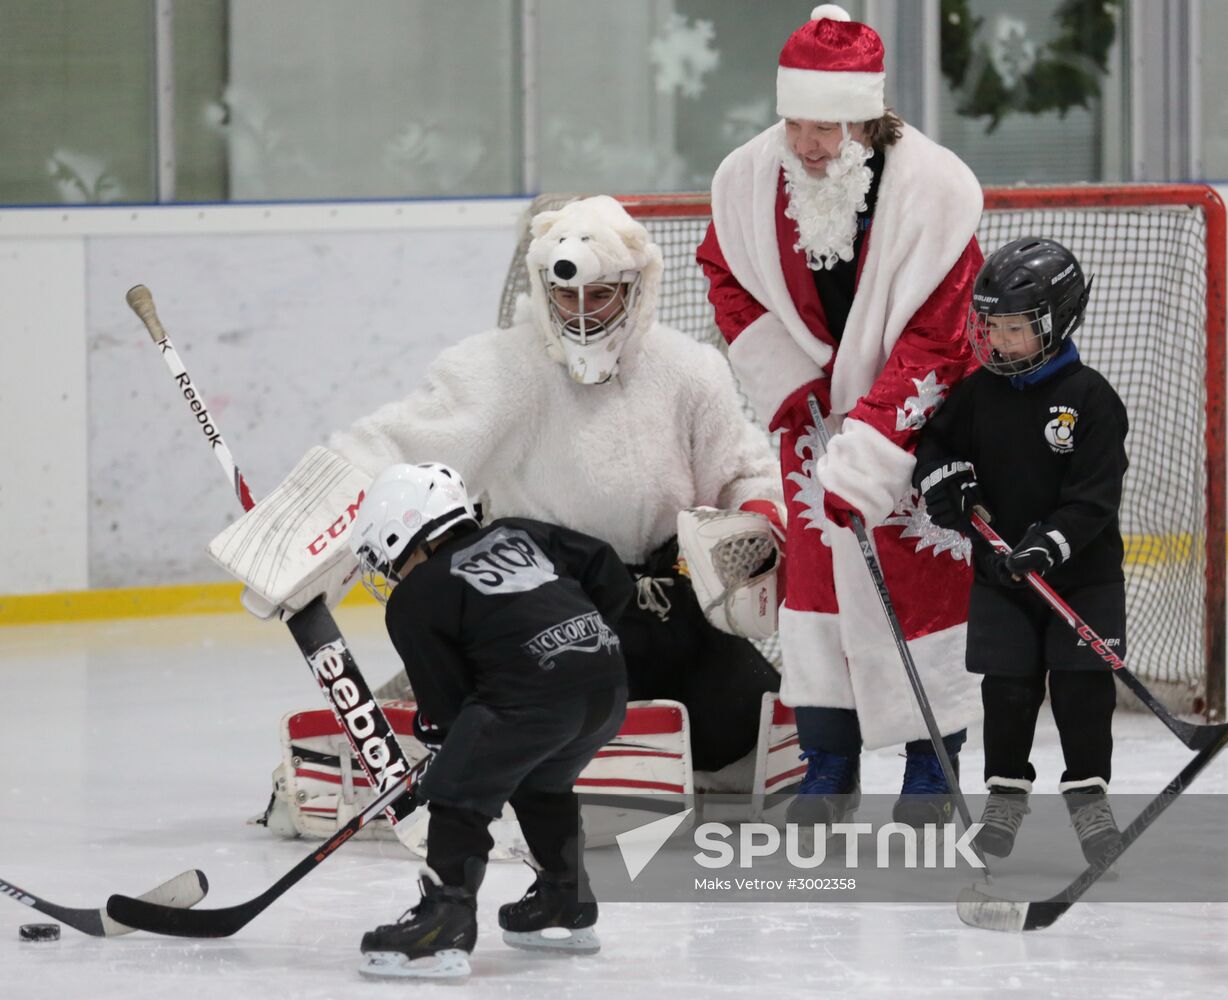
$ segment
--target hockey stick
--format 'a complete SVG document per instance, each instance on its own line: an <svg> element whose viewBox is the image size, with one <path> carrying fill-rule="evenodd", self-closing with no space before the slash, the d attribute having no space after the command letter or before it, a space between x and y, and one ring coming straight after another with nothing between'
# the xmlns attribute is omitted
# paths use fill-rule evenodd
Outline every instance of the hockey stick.
<svg viewBox="0 0 1228 1000"><path fill-rule="evenodd" d="M1117 677L1147 706L1184 745L1194 750L1201 750L1211 745L1218 739L1225 727L1221 725L1193 724L1175 718L1169 711L1126 666L1093 629L1036 573L1027 573L1024 579L1031 587L1114 672ZM973 528L1000 554L1009 555L1013 549L989 525L990 515L986 509L977 505L970 517Z"/></svg>
<svg viewBox="0 0 1228 1000"><path fill-rule="evenodd" d="M205 938L229 937L245 926L294 885L322 863L380 813L395 806L403 798L413 799L412 790L431 760L431 754L418 762L408 775L383 792L318 848L305 857L265 891L245 902L224 908L193 910L180 910L146 898L136 899L117 894L109 898L106 909L111 918L136 929L169 936Z"/></svg>
<svg viewBox="0 0 1228 1000"><path fill-rule="evenodd" d="M411 770L392 729L359 670L345 640L321 597L311 602L286 623L333 710L373 788L384 791L399 783ZM250 491L203 400L159 320L150 291L139 284L128 291L126 301L144 324L166 363L245 510L256 505ZM412 811L412 797L394 801L387 814L393 825Z"/></svg>
<svg viewBox="0 0 1228 1000"><path fill-rule="evenodd" d="M1061 892L1047 899L1027 902L1000 900L969 888L961 891L957 900L957 912L961 920L970 926L999 931L1026 931L1046 928L1055 922L1083 895L1091 888L1121 855L1173 802L1228 743L1228 723L1210 727L1214 732L1213 738L1143 810L1122 833L1120 843L1096 862L1092 864Z"/></svg>
<svg viewBox="0 0 1228 1000"><path fill-rule="evenodd" d="M85 934L97 937L111 937L131 933L136 927L118 922L109 915L106 908L72 908L51 902L6 881L0 879L0 893L53 918ZM204 898L208 890L208 883L204 873L198 870L190 870L170 879L139 897L147 905L153 905L171 912L181 912L177 907L190 907Z"/></svg>
<svg viewBox="0 0 1228 1000"><path fill-rule="evenodd" d="M961 790L953 765L942 738L934 714L889 595L881 567L872 547L865 525L860 517L853 515L850 519L866 566L873 581L880 604L889 624L900 656L928 731L933 748L940 762L946 782L966 831L973 827L971 815ZM817 400L813 394L808 394L807 401L818 439L826 452L830 439ZM972 848L988 872L984 856L973 840Z"/></svg>

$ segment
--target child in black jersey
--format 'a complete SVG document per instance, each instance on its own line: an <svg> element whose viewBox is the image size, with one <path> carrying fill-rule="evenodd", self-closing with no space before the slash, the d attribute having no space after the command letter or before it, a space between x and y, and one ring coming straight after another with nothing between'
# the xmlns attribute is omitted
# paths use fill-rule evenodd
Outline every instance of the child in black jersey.
<svg viewBox="0 0 1228 1000"><path fill-rule="evenodd" d="M966 667L983 675L985 778L989 793L978 843L989 853L1005 857L1012 848L1036 774L1028 759L1047 680L1066 767L1059 784L1088 862L1096 861L1121 841L1106 795L1110 778L1115 684L1111 671L1024 582L1026 573L1037 572L1125 659L1124 550L1117 516L1127 462L1124 441L1128 429L1125 408L1107 380L1081 362L1070 334L1081 324L1091 287L1072 253L1052 240L1027 238L1007 244L987 258L975 282L968 334L982 368L956 386L922 432L913 483L923 492L930 518L939 526L970 534L975 577L970 596ZM1014 549L1008 558L995 554L966 521L973 505L982 503L991 512L996 530Z"/></svg>
<svg viewBox="0 0 1228 1000"><path fill-rule="evenodd" d="M458 473L443 464L390 466L367 489L351 532L351 544L365 571L364 581L386 605L386 625L419 701L414 734L436 754L415 792L430 805L426 868L420 881L422 901L395 924L381 926L363 937L364 975L374 977L455 978L469 974L468 957L476 941L476 897L492 842L487 826L510 801L538 870L538 878L521 901L499 908L505 942L520 947L595 953L597 905L589 899L581 855L583 840L578 800L572 789L578 774L621 727L626 708L626 671L614 626L634 594L634 582L613 548L596 538L530 519L505 517L483 527ZM561 927L568 936L545 937L542 930Z"/></svg>

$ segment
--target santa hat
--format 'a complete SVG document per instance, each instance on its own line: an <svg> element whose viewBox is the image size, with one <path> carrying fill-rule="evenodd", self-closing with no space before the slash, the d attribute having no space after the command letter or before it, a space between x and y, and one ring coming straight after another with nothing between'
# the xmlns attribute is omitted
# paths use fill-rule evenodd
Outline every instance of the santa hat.
<svg viewBox="0 0 1228 1000"><path fill-rule="evenodd" d="M824 4L813 9L810 21L792 34L781 51L777 80L777 114L783 118L830 122L859 122L879 119L885 112L883 46L880 36L867 25L852 21L845 10L835 4Z"/></svg>

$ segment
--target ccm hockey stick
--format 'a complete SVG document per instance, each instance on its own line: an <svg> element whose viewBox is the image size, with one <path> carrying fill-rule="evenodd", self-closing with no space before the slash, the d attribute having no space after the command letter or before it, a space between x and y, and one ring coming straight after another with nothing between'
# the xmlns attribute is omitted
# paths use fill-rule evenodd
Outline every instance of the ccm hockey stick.
<svg viewBox="0 0 1228 1000"><path fill-rule="evenodd" d="M1050 926L1090 889L1133 842L1187 789L1197 776L1228 744L1228 723L1210 727L1216 731L1215 737L1190 762L1140 813L1122 833L1120 845L1091 865L1061 892L1047 899L1035 901L1012 901L993 898L974 889L962 890L957 899L957 914L964 923L979 928L1009 932L1037 930Z"/></svg>
<svg viewBox="0 0 1228 1000"><path fill-rule="evenodd" d="M392 729L356 663L345 640L321 596L285 622L333 710L373 788L383 792L401 781L411 770ZM245 510L250 510L256 502L204 402L203 396L192 381L160 321L149 289L139 284L128 291L126 299L153 339ZM387 817L394 824L413 810L410 799L399 799L391 803Z"/></svg>
<svg viewBox="0 0 1228 1000"><path fill-rule="evenodd" d="M850 520L864 560L874 584L880 604L891 629L894 640L945 778L965 830L973 829L972 819L951 760L944 743L922 682L891 600L880 565L862 519L854 514ZM816 397L809 393L807 400L811 417L814 422L817 439L826 451L830 440ZM988 868L983 853L973 840L971 846L988 874Z"/></svg>
<svg viewBox="0 0 1228 1000"><path fill-rule="evenodd" d="M97 937L112 937L130 933L137 928L117 921L110 916L105 908L77 908L62 906L45 899L0 878L0 893L53 918L85 934ZM204 873L198 870L189 870L165 882L139 897L146 904L175 913L178 907L190 907L204 898L208 890L208 884Z"/></svg>
<svg viewBox="0 0 1228 1000"><path fill-rule="evenodd" d="M1176 719L1169 711L1126 666L1095 631L1036 573L1028 573L1025 578L1027 583L1114 672L1117 677L1144 703L1184 745L1193 750L1202 750L1216 742L1228 726L1224 724L1195 724ZM989 524L991 518L986 508L979 506L974 507L970 519L975 530L1000 554L1009 555L1012 549Z"/></svg>
<svg viewBox="0 0 1228 1000"><path fill-rule="evenodd" d="M411 812L414 804L412 790L433 757L429 755L420 761L408 775L387 789L335 833L322 845L304 858L264 892L246 902L223 908L196 910L180 910L146 898L135 899L121 895L112 895L107 904L107 912L111 918L138 929L169 936L211 938L230 936L245 926L284 893L323 862L381 812L407 799Z"/></svg>

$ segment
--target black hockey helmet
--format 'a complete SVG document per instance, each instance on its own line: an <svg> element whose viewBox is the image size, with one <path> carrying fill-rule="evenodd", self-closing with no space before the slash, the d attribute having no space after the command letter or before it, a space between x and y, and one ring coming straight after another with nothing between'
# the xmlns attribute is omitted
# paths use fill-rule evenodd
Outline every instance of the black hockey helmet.
<svg viewBox="0 0 1228 1000"><path fill-rule="evenodd" d="M1058 352L1065 341L1082 323L1092 281L1086 280L1078 262L1070 250L1053 240L1027 237L1007 243L986 259L975 281L968 321L968 335L978 361L987 369L1001 375L1020 375L1036 371ZM991 317L1018 317L1027 322L1039 341L1039 348L1023 354L1009 352L993 344L990 333L999 332L999 341L1011 337L1002 321L991 322Z"/></svg>

